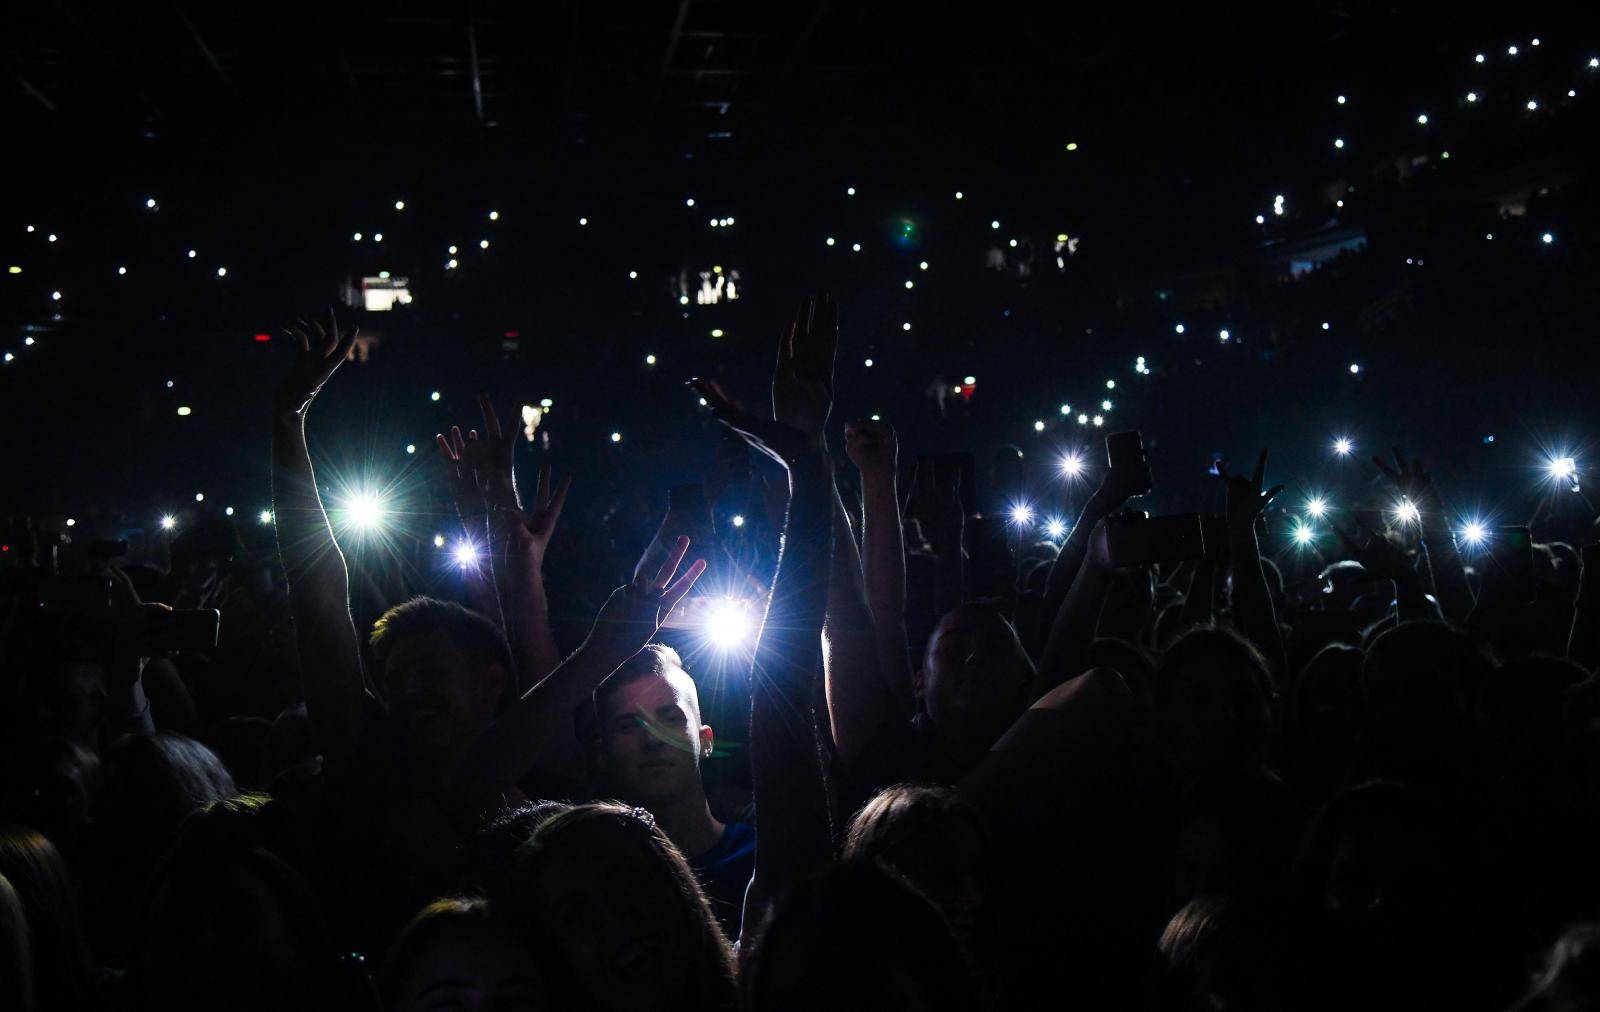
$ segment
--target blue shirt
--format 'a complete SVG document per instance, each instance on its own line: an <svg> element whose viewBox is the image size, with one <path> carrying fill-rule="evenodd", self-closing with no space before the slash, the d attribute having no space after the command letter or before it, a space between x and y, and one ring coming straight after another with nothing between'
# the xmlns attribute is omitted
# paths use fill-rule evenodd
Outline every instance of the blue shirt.
<svg viewBox="0 0 1600 1012"><path fill-rule="evenodd" d="M744 822L729 822L717 843L708 850L689 859L689 863L710 899L713 910L730 940L735 941L739 939L745 892L753 872L755 859L755 830L752 824Z"/></svg>

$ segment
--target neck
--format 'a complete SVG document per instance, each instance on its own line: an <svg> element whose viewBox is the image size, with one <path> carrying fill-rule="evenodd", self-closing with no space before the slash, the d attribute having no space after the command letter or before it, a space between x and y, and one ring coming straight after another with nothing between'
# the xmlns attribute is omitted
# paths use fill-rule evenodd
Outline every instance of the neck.
<svg viewBox="0 0 1600 1012"><path fill-rule="evenodd" d="M720 839L725 828L723 824L714 818L702 790L695 790L680 798L650 806L659 827L683 853L686 858L692 859L712 848Z"/></svg>

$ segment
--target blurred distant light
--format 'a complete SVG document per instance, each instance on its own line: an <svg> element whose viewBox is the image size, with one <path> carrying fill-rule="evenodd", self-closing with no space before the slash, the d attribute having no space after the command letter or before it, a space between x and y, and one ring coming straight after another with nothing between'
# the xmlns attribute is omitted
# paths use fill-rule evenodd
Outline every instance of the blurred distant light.
<svg viewBox="0 0 1600 1012"><path fill-rule="evenodd" d="M1293 535L1296 544L1300 546L1305 546L1311 544L1315 539L1315 532L1310 526L1297 523L1294 528Z"/></svg>
<svg viewBox="0 0 1600 1012"><path fill-rule="evenodd" d="M1077 415L1076 421L1080 425L1084 425L1088 424L1089 419L1087 414L1081 413Z"/></svg>
<svg viewBox="0 0 1600 1012"><path fill-rule="evenodd" d="M471 541L463 540L456 547L453 554L456 563L463 568L467 568L476 564L479 557L478 549Z"/></svg>
<svg viewBox="0 0 1600 1012"><path fill-rule="evenodd" d="M491 221L497 221L499 217L499 214L497 210L492 210L488 212L488 219Z"/></svg>
<svg viewBox="0 0 1600 1012"><path fill-rule="evenodd" d="M191 407L184 405L177 408L176 412L179 417L187 417L191 415L192 411Z"/></svg>
<svg viewBox="0 0 1600 1012"><path fill-rule="evenodd" d="M67 518L65 521L65 526L72 527L76 525L76 520L73 518Z"/></svg>
<svg viewBox="0 0 1600 1012"><path fill-rule="evenodd" d="M1101 402L1101 410L1108 412L1112 410L1113 401L1106 399Z"/></svg>
<svg viewBox="0 0 1600 1012"><path fill-rule="evenodd" d="M47 237L47 241L53 243L58 240L58 236L54 233L50 233Z"/></svg>
<svg viewBox="0 0 1600 1012"><path fill-rule="evenodd" d="M1321 329L1324 331L1328 331L1331 329L1331 325L1329 321L1325 321L1321 323Z"/></svg>
<svg viewBox="0 0 1600 1012"><path fill-rule="evenodd" d="M1403 499L1394 506L1394 515L1400 522L1409 524L1418 522L1420 518L1420 511L1416 504L1408 499Z"/></svg>
<svg viewBox="0 0 1600 1012"><path fill-rule="evenodd" d="M654 366L657 362L657 357L653 354L647 354L645 361L647 365Z"/></svg>
<svg viewBox="0 0 1600 1012"><path fill-rule="evenodd" d="M547 410L553 407L553 399L547 397L540 400L540 405L542 408Z"/></svg>
<svg viewBox="0 0 1600 1012"><path fill-rule="evenodd" d="M724 335L724 331L719 328L715 328L710 331L710 336L713 338L722 338Z"/></svg>
<svg viewBox="0 0 1600 1012"><path fill-rule="evenodd" d="M1104 419L1101 415L1097 414L1092 417L1092 424L1096 427L1101 427L1104 423Z"/></svg>
<svg viewBox="0 0 1600 1012"><path fill-rule="evenodd" d="M1053 539L1058 539L1064 536L1066 532L1066 525L1060 519L1052 518L1045 523L1045 531L1048 536Z"/></svg>
<svg viewBox="0 0 1600 1012"><path fill-rule="evenodd" d="M358 242L362 240L363 236L362 232L355 232L352 236L352 240Z"/></svg>
<svg viewBox="0 0 1600 1012"><path fill-rule="evenodd" d="M1036 432L1043 432L1046 427L1046 423L1042 420L1036 420L1033 427Z"/></svg>
<svg viewBox="0 0 1600 1012"><path fill-rule="evenodd" d="M1357 363L1351 363L1349 367L1349 371L1352 375L1361 373L1361 366Z"/></svg>
<svg viewBox="0 0 1600 1012"><path fill-rule="evenodd" d="M15 265L8 266L8 273L14 275L22 273L22 267Z"/></svg>
<svg viewBox="0 0 1600 1012"><path fill-rule="evenodd" d="M638 272L635 270L631 270L629 273L629 280L636 280L638 276Z"/></svg>
<svg viewBox="0 0 1600 1012"><path fill-rule="evenodd" d="M1218 334L1219 340L1222 342L1226 342L1230 339L1231 335L1230 331L1227 329L1221 329Z"/></svg>
<svg viewBox="0 0 1600 1012"><path fill-rule="evenodd" d="M731 522L734 527L739 528L744 526L746 521L744 515L736 514L731 518Z"/></svg>
<svg viewBox="0 0 1600 1012"><path fill-rule="evenodd" d="M157 202L155 198L151 197L146 199L145 206L149 209L155 209L157 206Z"/></svg>
<svg viewBox="0 0 1600 1012"><path fill-rule="evenodd" d="M614 443L620 443L623 438L622 433L613 431L610 436L610 441Z"/></svg>
<svg viewBox="0 0 1600 1012"><path fill-rule="evenodd" d="M1587 66L1591 69L1600 68L1600 57L1592 57L1588 62Z"/></svg>
<svg viewBox="0 0 1600 1012"><path fill-rule="evenodd" d="M963 382L966 385L975 385L977 381L975 375L968 375L964 377Z"/></svg>
<svg viewBox="0 0 1600 1012"><path fill-rule="evenodd" d="M203 503L205 498L204 493L197 492L194 497L195 501L198 503Z"/></svg>
<svg viewBox="0 0 1600 1012"><path fill-rule="evenodd" d="M1347 102L1346 96L1341 94L1336 97L1336 102L1340 105L1345 105Z"/></svg>
<svg viewBox="0 0 1600 1012"><path fill-rule="evenodd" d="M441 393L438 391L432 391L430 394L430 401L438 402L441 398Z"/></svg>
<svg viewBox="0 0 1600 1012"><path fill-rule="evenodd" d="M1429 121L1427 114L1419 114L1416 119L1416 122L1420 125L1427 125Z"/></svg>
<svg viewBox="0 0 1600 1012"><path fill-rule="evenodd" d="M914 288L914 283L911 279L904 282L904 287L909 290Z"/></svg>
<svg viewBox="0 0 1600 1012"><path fill-rule="evenodd" d="M588 219L585 217L580 217L578 220L578 224L581 226L586 226L588 223Z"/></svg>
<svg viewBox="0 0 1600 1012"><path fill-rule="evenodd" d="M1334 453L1339 456L1349 456L1353 450L1353 442L1347 438L1339 438L1334 441L1333 447Z"/></svg>
<svg viewBox="0 0 1600 1012"><path fill-rule="evenodd" d="M919 269L925 271L929 269L929 265L927 261L920 261L919 264Z"/></svg>
<svg viewBox="0 0 1600 1012"><path fill-rule="evenodd" d="M374 233L373 238L373 242L383 242L383 237L382 233Z"/></svg>
<svg viewBox="0 0 1600 1012"><path fill-rule="evenodd" d="M964 199L964 195L962 191L955 191L955 199L960 200Z"/></svg>
<svg viewBox="0 0 1600 1012"><path fill-rule="evenodd" d="M1326 513L1327 507L1326 501L1319 497L1315 497L1308 500L1306 504L1306 510L1312 517L1319 518L1323 517Z"/></svg>
<svg viewBox="0 0 1600 1012"><path fill-rule="evenodd" d="M686 199L686 207L694 207L696 203L695 199L692 197Z"/></svg>
<svg viewBox="0 0 1600 1012"><path fill-rule="evenodd" d="M164 530L171 530L175 528L177 524L176 518L170 514L160 517L159 526Z"/></svg>
<svg viewBox="0 0 1600 1012"><path fill-rule="evenodd" d="M1478 99L1477 92L1468 92L1466 96L1466 101L1469 103L1476 103Z"/></svg>
<svg viewBox="0 0 1600 1012"><path fill-rule="evenodd" d="M124 266L118 266L118 272L119 276L126 275L128 269Z"/></svg>
<svg viewBox="0 0 1600 1012"><path fill-rule="evenodd" d="M997 220L991 220L991 230L998 230L1000 226L1000 222Z"/></svg>
<svg viewBox="0 0 1600 1012"><path fill-rule="evenodd" d="M909 321L902 324L902 331L909 331L912 329L912 325Z"/></svg>
<svg viewBox="0 0 1600 1012"><path fill-rule="evenodd" d="M1538 109L1538 104L1536 100L1530 100L1526 104L1526 109L1529 111L1534 111Z"/></svg>
<svg viewBox="0 0 1600 1012"><path fill-rule="evenodd" d="M233 516L235 512L234 508L231 506L227 506L224 511L225 516Z"/></svg>
<svg viewBox="0 0 1600 1012"><path fill-rule="evenodd" d="M864 366L871 369L874 365L874 361L871 357L864 360Z"/></svg>
<svg viewBox="0 0 1600 1012"><path fill-rule="evenodd" d="M1468 545L1480 545L1488 538L1488 530L1486 525L1478 520L1470 520L1465 523L1461 530L1461 537Z"/></svg>
<svg viewBox="0 0 1600 1012"><path fill-rule="evenodd" d="M459 261L452 257L446 264L447 269L456 269L459 265Z"/></svg>
<svg viewBox="0 0 1600 1012"><path fill-rule="evenodd" d="M848 196L852 196L856 195L856 189L852 186L847 188L846 192Z"/></svg>
<svg viewBox="0 0 1600 1012"><path fill-rule="evenodd" d="M218 266L216 273L217 277L221 278L226 276L228 272L226 266Z"/></svg>
<svg viewBox="0 0 1600 1012"><path fill-rule="evenodd" d="M405 202L402 200L397 200L394 204L394 209L397 211L403 211L405 207Z"/></svg>
<svg viewBox="0 0 1600 1012"><path fill-rule="evenodd" d="M1532 39L1530 44L1535 47L1539 46L1541 43L1541 39L1537 38Z"/></svg>
<svg viewBox="0 0 1600 1012"><path fill-rule="evenodd" d="M1345 141L1341 138L1336 138L1333 143L1335 148L1342 150L1345 146Z"/></svg>
<svg viewBox="0 0 1600 1012"><path fill-rule="evenodd" d="M1185 333L1185 324L1180 323L1175 326L1175 332L1180 335Z"/></svg>
<svg viewBox="0 0 1600 1012"><path fill-rule="evenodd" d="M1256 224L1260 225L1264 224L1266 220L1264 216L1258 214L1255 218Z"/></svg>
<svg viewBox="0 0 1600 1012"><path fill-rule="evenodd" d="M1575 89L1570 89L1567 93L1567 98L1575 98L1577 94Z"/></svg>
<svg viewBox="0 0 1600 1012"><path fill-rule="evenodd" d="M1344 208L1344 199L1339 199L1335 202L1337 208Z"/></svg>
<svg viewBox="0 0 1600 1012"><path fill-rule="evenodd" d="M1069 153L1078 150L1078 146L1077 142L1068 142L1066 145L1066 149Z"/></svg>
<svg viewBox="0 0 1600 1012"><path fill-rule="evenodd" d="M1544 232L1541 236L1541 241L1546 244L1552 244L1556 240L1552 232Z"/></svg>
<svg viewBox="0 0 1600 1012"><path fill-rule="evenodd" d="M1013 505L1010 511L1011 520L1018 525L1024 525L1032 521L1034 512L1031 506L1025 503L1019 503Z"/></svg>
<svg viewBox="0 0 1600 1012"><path fill-rule="evenodd" d="M54 301L60 301L62 298L62 293L58 290L52 291L51 298Z"/></svg>
<svg viewBox="0 0 1600 1012"><path fill-rule="evenodd" d="M440 548L444 547L446 543L446 540L443 534L435 534L433 541L434 546Z"/></svg>
<svg viewBox="0 0 1600 1012"><path fill-rule="evenodd" d="M487 249L490 245L490 241L487 239L482 239L479 243L480 249Z"/></svg>
<svg viewBox="0 0 1600 1012"><path fill-rule="evenodd" d="M853 252L860 252L862 247L860 243L853 243L851 248Z"/></svg>
<svg viewBox="0 0 1600 1012"><path fill-rule="evenodd" d="M1485 62L1486 58L1485 54L1479 53L1474 58L1476 63L1481 64Z"/></svg>
<svg viewBox="0 0 1600 1012"><path fill-rule="evenodd" d="M24 345L31 348L35 343L35 338L30 335L24 338Z"/></svg>
<svg viewBox="0 0 1600 1012"><path fill-rule="evenodd" d="M830 247L836 245L836 240L831 236L826 238L825 243Z"/></svg>
<svg viewBox="0 0 1600 1012"><path fill-rule="evenodd" d="M1018 245L1018 240L1013 238L1014 239L1009 240L1009 246L1012 248L1016 248Z"/></svg>
<svg viewBox="0 0 1600 1012"><path fill-rule="evenodd" d="M1510 45L1507 50L1507 54L1513 56L1517 55L1519 51L1517 45Z"/></svg>
<svg viewBox="0 0 1600 1012"><path fill-rule="evenodd" d="M1115 389L1116 383L1114 379L1108 379L1105 385L1106 389L1110 390Z"/></svg>
<svg viewBox="0 0 1600 1012"><path fill-rule="evenodd" d="M270 510L261 510L258 515L258 522L264 525L273 523L273 512Z"/></svg>
<svg viewBox="0 0 1600 1012"><path fill-rule="evenodd" d="M1060 468L1063 474L1069 477L1078 477L1083 473L1084 463L1082 456L1074 451L1063 455L1060 461Z"/></svg>
<svg viewBox="0 0 1600 1012"><path fill-rule="evenodd" d="M1071 405L1067 403L1064 403L1060 405L1059 413L1063 416L1070 416L1072 412L1071 409Z"/></svg>

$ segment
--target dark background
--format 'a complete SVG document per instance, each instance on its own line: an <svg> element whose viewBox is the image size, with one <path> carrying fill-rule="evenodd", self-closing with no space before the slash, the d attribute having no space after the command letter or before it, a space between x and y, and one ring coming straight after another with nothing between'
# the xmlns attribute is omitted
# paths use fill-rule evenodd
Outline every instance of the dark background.
<svg viewBox="0 0 1600 1012"><path fill-rule="evenodd" d="M0 120L11 183L0 196L0 260L24 271L0 276L0 389L9 437L3 508L144 524L205 497L250 515L267 505L267 394L286 361L281 322L337 303L343 286L384 269L409 279L415 302L385 314L339 309L378 339L367 360L342 369L310 421L325 479L410 488L431 463L433 433L476 421L475 392L488 388L505 409L551 397L549 457L579 475L573 511L609 515L625 482L658 510L665 486L700 471L714 444L681 381L711 371L759 403L775 336L803 293L825 286L842 304L837 420L879 411L901 429L902 453L1015 443L1037 463L1119 428L1143 428L1160 485L1153 508L1195 506L1211 451L1242 458L1272 444L1274 480L1305 490L1361 485L1326 452L1333 435L1350 434L1363 452L1401 442L1429 458L1460 502L1511 515L1528 508L1549 452L1582 453L1594 424L1595 256L1596 17L1574 4L1523 4L1488 12L1419 4L1116 5L693 3L295 5L18 3L6 8L0 57ZM1299 282L1281 281L1273 249L1339 227L1365 236L1366 252ZM715 265L740 271L742 299L715 307L678 306L676 279ZM1086 407L1113 398L1105 430L1078 427L1057 406ZM1059 232L1082 240L1060 270L1049 247ZM971 400L928 397L972 374ZM1010 238L1034 251L1031 276L1019 276Z"/></svg>

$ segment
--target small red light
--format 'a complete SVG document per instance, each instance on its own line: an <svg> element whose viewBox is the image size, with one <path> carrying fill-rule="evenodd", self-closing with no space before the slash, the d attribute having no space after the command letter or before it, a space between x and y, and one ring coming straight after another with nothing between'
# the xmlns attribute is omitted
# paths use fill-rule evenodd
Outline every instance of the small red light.
<svg viewBox="0 0 1600 1012"><path fill-rule="evenodd" d="M512 340L516 340L520 338L520 332L515 330L509 330L504 333L504 338Z"/></svg>
<svg viewBox="0 0 1600 1012"><path fill-rule="evenodd" d="M270 342L271 338L270 334L264 333L258 333L254 335L254 341L260 343Z"/></svg>

